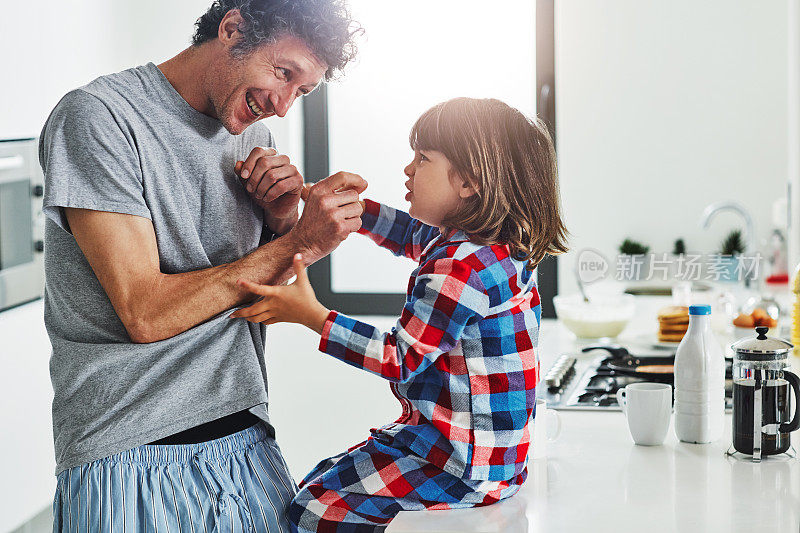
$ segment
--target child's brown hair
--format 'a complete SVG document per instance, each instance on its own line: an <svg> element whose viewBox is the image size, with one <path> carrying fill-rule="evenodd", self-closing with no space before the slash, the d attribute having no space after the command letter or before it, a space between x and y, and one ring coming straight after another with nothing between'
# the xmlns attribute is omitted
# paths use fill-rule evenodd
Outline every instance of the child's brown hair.
<svg viewBox="0 0 800 533"><path fill-rule="evenodd" d="M528 266L532 270L547 254L556 255L567 251L566 239L567 231L561 218L555 150L546 125L539 119L531 120L519 111L496 99L455 98L432 107L417 120L408 137L413 150L435 150L446 157L458 175L476 188L477 194L463 200L459 208L444 221L443 226L464 230L473 241L482 244L506 243L513 257L530 262Z"/></svg>

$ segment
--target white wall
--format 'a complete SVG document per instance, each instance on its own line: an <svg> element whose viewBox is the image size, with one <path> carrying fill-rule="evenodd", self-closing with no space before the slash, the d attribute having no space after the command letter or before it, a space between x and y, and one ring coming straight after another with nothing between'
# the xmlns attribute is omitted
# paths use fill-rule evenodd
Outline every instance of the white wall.
<svg viewBox="0 0 800 533"><path fill-rule="evenodd" d="M787 91L788 101L788 179L790 191L788 202L789 208L789 263L790 273L800 266L800 0L789 0L789 16L787 17L789 41L789 50L787 64L789 75Z"/></svg>
<svg viewBox="0 0 800 533"><path fill-rule="evenodd" d="M0 17L0 76L3 80L0 87L0 139L38 136L49 113L66 92L87 83L96 77L149 62L160 63L189 46L194 29L194 22L211 5L211 0L174 0L167 2L152 0L116 0L109 2L102 0L78 0L69 2L44 0L39 2L17 3ZM298 165L302 163L301 123L302 111L297 104L285 119L267 119L282 152L287 153Z"/></svg>
<svg viewBox="0 0 800 533"><path fill-rule="evenodd" d="M5 7L0 22L0 69L3 81L0 86L0 139L37 136L49 112L65 92L113 69L115 64L113 56L110 3L99 0L81 0L73 2L61 2L50 0L45 2L15 3L13 8Z"/></svg>
<svg viewBox="0 0 800 533"><path fill-rule="evenodd" d="M765 239L770 228L772 201L784 195L787 170L787 1L759 2L736 0L641 2L636 0L557 1L556 24L557 125L561 188L572 250L594 246L612 260L618 245L626 236L647 242L655 252L670 252L675 238L683 237L690 249L705 253L716 251L726 232L742 223L732 215L720 215L705 232L697 224L704 206L719 200L735 200L748 207L755 219L759 236ZM573 269L575 253L562 258L560 273L561 292L574 292Z"/></svg>

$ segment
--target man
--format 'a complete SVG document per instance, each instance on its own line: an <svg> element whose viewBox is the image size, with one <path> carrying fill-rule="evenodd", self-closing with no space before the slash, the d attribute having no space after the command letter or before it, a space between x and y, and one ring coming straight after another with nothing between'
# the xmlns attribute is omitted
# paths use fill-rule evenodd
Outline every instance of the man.
<svg viewBox="0 0 800 533"><path fill-rule="evenodd" d="M339 173L311 187L301 218L297 211L304 180L285 156L274 155L272 136L258 121L272 115L284 116L294 101L343 68L354 54L352 22L340 0L217 0L198 22L192 46L161 65L150 64L98 79L66 95L49 116L40 140L40 160L45 173L46 253L45 321L52 344L53 419L58 481L54 504L55 530L208 531L219 529L289 531L284 512L296 489L277 446L268 416L263 327L229 317L231 310L253 297L236 283L240 277L274 285L289 279L293 253L301 252L309 264L323 257L360 226L361 206L357 198L367 185L358 175Z"/></svg>

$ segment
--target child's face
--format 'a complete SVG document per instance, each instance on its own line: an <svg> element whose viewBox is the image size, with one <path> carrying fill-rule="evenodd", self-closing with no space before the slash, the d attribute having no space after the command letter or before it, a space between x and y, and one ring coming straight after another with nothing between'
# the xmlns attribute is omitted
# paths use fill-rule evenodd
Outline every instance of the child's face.
<svg viewBox="0 0 800 533"><path fill-rule="evenodd" d="M462 198L468 197L475 193L471 185L461 178L453 171L450 163L442 153L431 150L415 151L413 162L405 167L404 172L409 179L405 184L409 191L405 198L411 203L409 214L413 217L429 225L441 227L442 221L456 210Z"/></svg>

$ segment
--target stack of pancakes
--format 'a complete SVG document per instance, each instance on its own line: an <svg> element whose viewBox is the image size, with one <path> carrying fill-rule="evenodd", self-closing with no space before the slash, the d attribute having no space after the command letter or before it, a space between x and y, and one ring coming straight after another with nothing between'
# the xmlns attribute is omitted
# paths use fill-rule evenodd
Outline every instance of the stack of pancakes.
<svg viewBox="0 0 800 533"><path fill-rule="evenodd" d="M689 309L685 306L668 306L659 310L657 319L659 323L658 340L661 342L680 342L688 329L689 319Z"/></svg>

